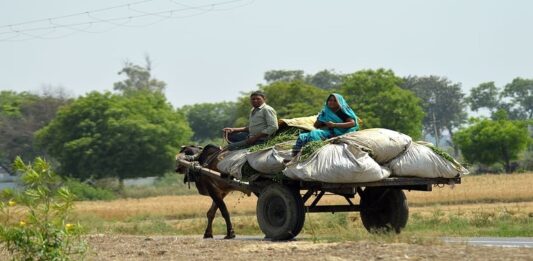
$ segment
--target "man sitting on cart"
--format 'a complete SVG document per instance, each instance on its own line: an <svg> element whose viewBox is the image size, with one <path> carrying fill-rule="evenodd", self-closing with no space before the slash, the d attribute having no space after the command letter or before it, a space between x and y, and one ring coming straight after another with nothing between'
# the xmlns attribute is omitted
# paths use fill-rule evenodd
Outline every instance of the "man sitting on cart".
<svg viewBox="0 0 533 261"><path fill-rule="evenodd" d="M358 119L354 111L349 106L343 97L339 94L334 93L329 95L325 103L314 124L315 130L305 133L300 134L293 148L293 156L297 155L306 143L313 141L323 140L359 130L359 126Z"/></svg>
<svg viewBox="0 0 533 261"><path fill-rule="evenodd" d="M265 103L266 98L264 93L260 91L254 91L250 96L250 102L253 107L250 112L248 126L237 128L224 128L223 130L228 140L229 144L226 148L229 150L234 150L247 148L256 144L262 143L269 139L278 129L277 113L273 108Z"/></svg>

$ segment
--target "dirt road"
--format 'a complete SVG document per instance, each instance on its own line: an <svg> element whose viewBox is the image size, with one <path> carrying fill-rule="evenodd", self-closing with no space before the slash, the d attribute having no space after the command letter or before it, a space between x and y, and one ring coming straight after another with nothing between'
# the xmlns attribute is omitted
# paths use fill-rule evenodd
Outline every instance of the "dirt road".
<svg viewBox="0 0 533 261"><path fill-rule="evenodd" d="M204 240L199 237L145 236L92 235L87 238L92 249L88 255L89 260L255 260L373 260L511 260L533 260L533 248L523 248L478 247L461 244L447 244L419 245L399 243L357 242L327 243L314 243L308 240L300 240L285 242L273 242L250 238L231 240Z"/></svg>

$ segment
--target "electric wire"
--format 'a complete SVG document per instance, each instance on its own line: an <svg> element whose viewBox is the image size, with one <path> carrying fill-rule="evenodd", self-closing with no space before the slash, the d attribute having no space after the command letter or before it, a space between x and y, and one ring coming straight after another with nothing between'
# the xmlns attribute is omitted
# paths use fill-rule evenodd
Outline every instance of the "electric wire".
<svg viewBox="0 0 533 261"><path fill-rule="evenodd" d="M0 41L21 41L35 39L56 39L68 36L77 33L101 33L113 30L119 27L143 27L152 25L170 19L177 19L201 15L213 11L224 11L242 7L250 4L254 2L253 0L231 0L199 5L189 5L178 2L174 0L168 0L172 3L181 7L170 9L150 12L137 9L132 7L154 1L156 0L144 0L126 4L118 5L110 7L91 10L89 11L42 19L37 19L24 22L16 23L0 26ZM129 15L107 18L102 18L95 15L106 11L113 10L118 8L127 9ZM148 17L158 18L157 20L142 24L132 24L132 21L150 18ZM81 16L86 21L81 21L65 23L61 23L59 20L70 18L80 18ZM90 28L102 24L113 27L98 31L91 31ZM64 29L71 32L58 36L49 36L60 29ZM47 23L40 26L29 26L27 25ZM239 5L233 5L238 3L244 3ZM186 14L187 11L194 13ZM19 38L22 36L26 36L26 38Z"/></svg>

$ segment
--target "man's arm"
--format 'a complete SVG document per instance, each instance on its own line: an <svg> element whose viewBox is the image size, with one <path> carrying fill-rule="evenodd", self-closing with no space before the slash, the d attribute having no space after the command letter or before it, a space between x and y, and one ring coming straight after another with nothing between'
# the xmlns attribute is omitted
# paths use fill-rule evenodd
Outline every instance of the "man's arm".
<svg viewBox="0 0 533 261"><path fill-rule="evenodd" d="M223 131L226 132L230 133L235 132L246 132L248 131L248 127L244 127L232 128L226 127L228 128L224 128Z"/></svg>
<svg viewBox="0 0 533 261"><path fill-rule="evenodd" d="M278 124L276 112L273 109L265 108L264 113L266 124L267 125L265 129L259 133L253 136L250 136L247 140L247 144L255 144L256 141L262 138L265 138L275 133L278 129Z"/></svg>
<svg viewBox="0 0 533 261"><path fill-rule="evenodd" d="M272 109L269 108L265 110L265 119L267 126L261 133L267 135L265 136L269 136L275 133L278 129L278 122L276 112Z"/></svg>

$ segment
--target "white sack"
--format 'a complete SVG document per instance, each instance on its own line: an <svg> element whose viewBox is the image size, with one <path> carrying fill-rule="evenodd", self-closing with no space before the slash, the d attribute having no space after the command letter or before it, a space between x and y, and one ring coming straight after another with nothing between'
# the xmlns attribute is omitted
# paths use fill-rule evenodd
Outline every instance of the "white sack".
<svg viewBox="0 0 533 261"><path fill-rule="evenodd" d="M242 179L242 173L241 171L242 167L246 162L246 157L247 149L241 149L243 150L227 151L218 156L218 161L217 166L218 170L223 173L228 174L238 179Z"/></svg>
<svg viewBox="0 0 533 261"><path fill-rule="evenodd" d="M406 152L402 155L390 162L389 166L393 176L409 176L429 178L435 178L439 177L446 178L452 178L458 175L461 176L468 174L468 170L461 166L458 162L454 161L453 163L436 154L432 149L424 145L413 142Z"/></svg>
<svg viewBox="0 0 533 261"><path fill-rule="evenodd" d="M409 146L412 140L409 136L392 130L379 128L373 128L371 129L366 129L340 136L337 138L336 142L342 142L350 144L356 144L365 147L375 161L380 164L384 164L390 161L405 151Z"/></svg>
<svg viewBox="0 0 533 261"><path fill-rule="evenodd" d="M310 158L302 162L294 162L288 165L283 172L287 177L294 179L308 181L316 181L332 183L347 183L368 182L377 181L386 178L390 175L390 171L387 169L378 165L368 154L357 147L346 144L327 144L314 153Z"/></svg>
<svg viewBox="0 0 533 261"><path fill-rule="evenodd" d="M285 168L285 164L283 163L284 157L285 159L286 154L280 152L274 148L270 148L259 151L246 154L246 159L252 168L262 173L271 174L275 174L281 172Z"/></svg>

